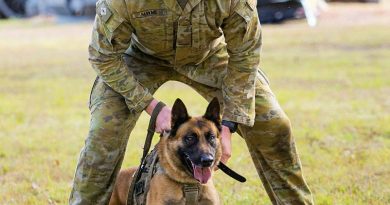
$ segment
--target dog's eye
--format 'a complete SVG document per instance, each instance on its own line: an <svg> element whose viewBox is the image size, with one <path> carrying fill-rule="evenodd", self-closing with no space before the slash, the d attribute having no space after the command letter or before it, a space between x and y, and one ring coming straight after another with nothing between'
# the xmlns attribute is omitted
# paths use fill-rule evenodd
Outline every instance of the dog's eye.
<svg viewBox="0 0 390 205"><path fill-rule="evenodd" d="M193 144L195 142L196 138L194 135L187 135L185 138L186 145L187 144Z"/></svg>
<svg viewBox="0 0 390 205"><path fill-rule="evenodd" d="M217 137L212 133L208 133L206 136L209 141L211 141L215 139Z"/></svg>
<svg viewBox="0 0 390 205"><path fill-rule="evenodd" d="M209 142L211 146L215 147L216 145L216 139L215 141L216 137L213 133L208 133L206 136L207 141Z"/></svg>

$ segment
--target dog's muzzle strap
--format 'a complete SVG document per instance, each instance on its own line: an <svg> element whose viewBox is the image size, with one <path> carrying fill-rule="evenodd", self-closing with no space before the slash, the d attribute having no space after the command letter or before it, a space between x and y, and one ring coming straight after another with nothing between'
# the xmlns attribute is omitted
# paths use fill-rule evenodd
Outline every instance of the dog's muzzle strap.
<svg viewBox="0 0 390 205"><path fill-rule="evenodd" d="M246 178L237 173L231 169L221 162L219 162L218 167L219 168L226 174L236 180L243 183L246 182Z"/></svg>

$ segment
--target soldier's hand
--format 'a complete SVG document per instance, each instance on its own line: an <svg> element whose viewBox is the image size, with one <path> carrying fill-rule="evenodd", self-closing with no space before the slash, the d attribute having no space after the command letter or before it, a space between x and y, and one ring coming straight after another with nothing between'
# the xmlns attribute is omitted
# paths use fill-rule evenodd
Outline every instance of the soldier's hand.
<svg viewBox="0 0 390 205"><path fill-rule="evenodd" d="M161 133L164 131L169 131L171 128L171 110L168 106L164 106L158 115L156 121L156 126L155 130L157 133ZM158 103L159 101L155 99L154 98L150 104L149 104L145 110L150 116Z"/></svg>
<svg viewBox="0 0 390 205"><path fill-rule="evenodd" d="M158 133L162 133L165 131L169 131L171 128L171 108L167 107L169 106L164 106L158 115L156 121L156 126L155 131Z"/></svg>
<svg viewBox="0 0 390 205"><path fill-rule="evenodd" d="M230 158L231 156L231 133L228 127L227 127L223 125L222 124L221 139L222 153L221 160L225 165Z"/></svg>

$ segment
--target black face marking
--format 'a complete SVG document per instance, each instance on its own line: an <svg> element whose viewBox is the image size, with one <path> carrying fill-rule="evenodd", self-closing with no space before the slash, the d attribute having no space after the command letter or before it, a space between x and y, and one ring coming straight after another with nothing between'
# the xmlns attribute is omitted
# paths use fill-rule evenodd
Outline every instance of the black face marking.
<svg viewBox="0 0 390 205"><path fill-rule="evenodd" d="M190 131L184 136L182 138L183 143L181 147L179 147L178 152L183 167L185 167L189 174L193 175L193 171L192 164L199 166L203 166L206 164L202 162L202 158L206 155L214 157L216 153L217 140L216 136L212 131L208 130L208 131L202 133L202 136L198 136L194 132ZM208 146L207 151L202 149L200 138L204 137L205 141L203 142L208 144L202 144Z"/></svg>
<svg viewBox="0 0 390 205"><path fill-rule="evenodd" d="M190 154L186 153L190 151L188 148L179 148L177 151L177 153L182 164L186 169L189 175L193 176L193 170L192 163L190 158Z"/></svg>
<svg viewBox="0 0 390 205"><path fill-rule="evenodd" d="M214 148L216 147L216 136L211 132L207 132L205 136L210 145Z"/></svg>

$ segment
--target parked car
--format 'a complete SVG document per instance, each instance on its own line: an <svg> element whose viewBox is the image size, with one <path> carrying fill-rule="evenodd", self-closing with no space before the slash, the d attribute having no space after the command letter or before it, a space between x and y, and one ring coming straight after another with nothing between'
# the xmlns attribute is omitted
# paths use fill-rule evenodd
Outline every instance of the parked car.
<svg viewBox="0 0 390 205"><path fill-rule="evenodd" d="M0 18L19 17L26 17L44 14L68 15L79 16L95 16L95 8L96 0L0 0ZM289 19L297 19L305 17L305 11L300 0L257 0L257 7L259 14L260 21L263 23L277 23Z"/></svg>
<svg viewBox="0 0 390 205"><path fill-rule="evenodd" d="M96 0L0 0L0 18L22 17L26 17L44 14L69 15L78 16L94 16L95 14Z"/></svg>
<svg viewBox="0 0 390 205"><path fill-rule="evenodd" d="M302 1L296 0L258 0L257 3L257 7L261 23L278 23L288 19L298 19L305 18L305 11L301 2Z"/></svg>
<svg viewBox="0 0 390 205"><path fill-rule="evenodd" d="M0 18L16 17L20 17L25 15L25 5L27 0L0 0Z"/></svg>

